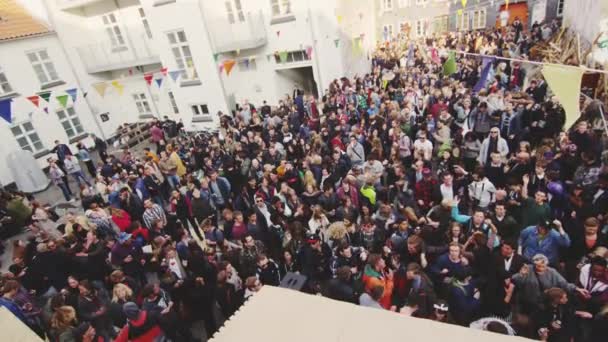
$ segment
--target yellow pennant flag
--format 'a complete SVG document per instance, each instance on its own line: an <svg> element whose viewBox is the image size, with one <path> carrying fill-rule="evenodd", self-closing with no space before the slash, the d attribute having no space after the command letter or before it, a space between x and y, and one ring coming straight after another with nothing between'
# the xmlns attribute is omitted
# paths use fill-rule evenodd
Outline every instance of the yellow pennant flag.
<svg viewBox="0 0 608 342"><path fill-rule="evenodd" d="M123 95L124 90L124 86L118 81L117 82L116 80L111 82L111 85L118 91L119 95Z"/></svg>
<svg viewBox="0 0 608 342"><path fill-rule="evenodd" d="M460 17L462 16L463 10L462 9L458 9L457 12L457 16Z"/></svg>
<svg viewBox="0 0 608 342"><path fill-rule="evenodd" d="M342 24L341 23L343 20L343 16L341 15L337 15L337 20L338 24Z"/></svg>
<svg viewBox="0 0 608 342"><path fill-rule="evenodd" d="M463 9L465 6L466 8L467 0L461 0L462 5Z"/></svg>
<svg viewBox="0 0 608 342"><path fill-rule="evenodd" d="M509 4L509 0L505 0L505 10L508 10Z"/></svg>
<svg viewBox="0 0 608 342"><path fill-rule="evenodd" d="M565 111L566 121L564 128L565 130L569 129L574 122L580 117L580 108L579 101L582 77L584 70L577 67L565 67L554 65L544 65L542 69L542 73L549 87L561 103Z"/></svg>
<svg viewBox="0 0 608 342"><path fill-rule="evenodd" d="M92 85L93 87L100 96L101 97L103 98L105 94L105 92L108 86L108 84L104 82L100 82Z"/></svg>

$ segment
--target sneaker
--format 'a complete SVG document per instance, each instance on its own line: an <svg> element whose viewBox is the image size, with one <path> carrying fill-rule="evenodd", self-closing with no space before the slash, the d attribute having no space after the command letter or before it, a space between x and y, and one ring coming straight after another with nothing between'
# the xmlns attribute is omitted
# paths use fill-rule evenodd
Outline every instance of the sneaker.
<svg viewBox="0 0 608 342"><path fill-rule="evenodd" d="M75 198L71 198L68 202L72 203L76 201Z"/></svg>

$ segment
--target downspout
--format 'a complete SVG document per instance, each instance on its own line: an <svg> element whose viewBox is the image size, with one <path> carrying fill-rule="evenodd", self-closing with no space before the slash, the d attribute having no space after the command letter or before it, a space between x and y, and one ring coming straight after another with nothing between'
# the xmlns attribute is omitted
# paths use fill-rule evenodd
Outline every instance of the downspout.
<svg viewBox="0 0 608 342"><path fill-rule="evenodd" d="M317 88L317 98L321 98L323 93L324 85L321 75L319 58L319 54L317 49L318 43L316 38L316 34L313 23L312 24L313 19L311 14L310 1L308 1L308 21L310 28L311 37L313 46L313 55L315 67L313 70L314 72L316 69Z"/></svg>

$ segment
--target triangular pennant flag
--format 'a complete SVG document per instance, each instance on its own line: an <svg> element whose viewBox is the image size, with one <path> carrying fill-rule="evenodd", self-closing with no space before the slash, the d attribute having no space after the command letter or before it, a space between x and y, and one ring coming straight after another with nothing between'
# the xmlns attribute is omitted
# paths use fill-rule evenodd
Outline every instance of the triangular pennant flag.
<svg viewBox="0 0 608 342"><path fill-rule="evenodd" d="M443 73L446 77L447 76L451 75L457 72L457 67L454 52L450 52L449 55L448 59L446 61L443 66Z"/></svg>
<svg viewBox="0 0 608 342"><path fill-rule="evenodd" d="M342 24L341 23L343 20L343 16L341 15L337 15L337 20L338 24Z"/></svg>
<svg viewBox="0 0 608 342"><path fill-rule="evenodd" d="M288 55L288 52L286 51L281 51L280 53L279 51L279 56L281 63L285 63L287 59Z"/></svg>
<svg viewBox="0 0 608 342"><path fill-rule="evenodd" d="M45 113L48 114L48 107L45 107L44 110Z"/></svg>
<svg viewBox="0 0 608 342"><path fill-rule="evenodd" d="M119 95L122 95L124 90L124 86L118 81L117 82L116 80L111 82L111 85L118 91Z"/></svg>
<svg viewBox="0 0 608 342"><path fill-rule="evenodd" d="M0 115L3 119L9 123L12 123L12 109L11 102L12 104L12 99L7 99L0 101Z"/></svg>
<svg viewBox="0 0 608 342"><path fill-rule="evenodd" d="M68 95L61 95L56 97L57 100L62 106L64 108L66 107L68 99L69 98Z"/></svg>
<svg viewBox="0 0 608 342"><path fill-rule="evenodd" d="M484 58L482 64L482 71L478 81L475 85L472 92L476 93L485 88L487 83L487 79L489 75L492 65L492 58Z"/></svg>
<svg viewBox="0 0 608 342"><path fill-rule="evenodd" d="M178 78L181 74L181 71L179 70L175 70L173 71L169 71L169 75L171 79L175 82L176 82Z"/></svg>
<svg viewBox="0 0 608 342"><path fill-rule="evenodd" d="M33 103L36 107L39 107L39 101L40 97L37 95L32 95L34 96L30 96L26 98Z"/></svg>
<svg viewBox="0 0 608 342"><path fill-rule="evenodd" d="M75 103L77 98L77 88L72 88L64 91L72 98L72 102Z"/></svg>
<svg viewBox="0 0 608 342"><path fill-rule="evenodd" d="M276 31L277 37L281 36L280 35L280 31Z"/></svg>
<svg viewBox="0 0 608 342"><path fill-rule="evenodd" d="M86 98L88 94L88 92L84 92L83 95L84 98Z"/></svg>
<svg viewBox="0 0 608 342"><path fill-rule="evenodd" d="M338 47L339 45L340 39L335 39L334 42L335 46Z"/></svg>
<svg viewBox="0 0 608 342"><path fill-rule="evenodd" d="M463 10L462 9L458 9L457 12L457 16L460 17L462 16L463 12Z"/></svg>
<svg viewBox="0 0 608 342"><path fill-rule="evenodd" d="M237 48L236 50L236 54L237 56L240 55L240 48Z"/></svg>
<svg viewBox="0 0 608 342"><path fill-rule="evenodd" d="M219 71L221 74L224 69L224 64L223 63L219 65Z"/></svg>
<svg viewBox="0 0 608 342"><path fill-rule="evenodd" d="M270 55L265 56L267 57L267 61L270 62L272 55L268 54Z"/></svg>
<svg viewBox="0 0 608 342"><path fill-rule="evenodd" d="M509 6L509 0L505 0L505 10L508 10Z"/></svg>
<svg viewBox="0 0 608 342"><path fill-rule="evenodd" d="M108 86L108 84L104 82L100 82L92 85L93 87L102 98L105 96L105 92Z"/></svg>
<svg viewBox="0 0 608 342"><path fill-rule="evenodd" d="M148 74L144 74L144 78L148 85L151 85L151 83L153 79L153 74L151 73L146 73Z"/></svg>
<svg viewBox="0 0 608 342"><path fill-rule="evenodd" d="M312 52L313 50L312 46L307 46L306 49L306 54L309 60L310 59L312 58Z"/></svg>
<svg viewBox="0 0 608 342"><path fill-rule="evenodd" d="M155 81L159 88L163 85L162 84L163 78L162 77L160 78L155 79Z"/></svg>
<svg viewBox="0 0 608 342"><path fill-rule="evenodd" d="M243 62L245 66L246 69L250 68L249 67L250 62L249 59L244 59Z"/></svg>
<svg viewBox="0 0 608 342"><path fill-rule="evenodd" d="M466 8L467 0L461 0L462 5L463 9L465 6ZM507 0L507 4L508 2L508 0Z"/></svg>
<svg viewBox="0 0 608 342"><path fill-rule="evenodd" d="M212 56L214 57L214 61L217 62L219 57L219 53L216 53Z"/></svg>
<svg viewBox="0 0 608 342"><path fill-rule="evenodd" d="M43 92L37 93L41 98L47 102L49 102L51 95L51 91L47 91Z"/></svg>
<svg viewBox="0 0 608 342"><path fill-rule="evenodd" d="M579 101L582 77L584 70L577 67L565 67L554 65L544 65L542 68L542 73L549 87L559 100L565 110L566 118L564 129L568 130L571 126L580 116L580 110Z"/></svg>
<svg viewBox="0 0 608 342"><path fill-rule="evenodd" d="M229 76L230 73L236 62L233 60L228 60L224 61L223 65L227 75Z"/></svg>
<svg viewBox="0 0 608 342"><path fill-rule="evenodd" d="M164 77L165 75L166 77L168 70L168 68L166 67L161 68L160 70Z"/></svg>

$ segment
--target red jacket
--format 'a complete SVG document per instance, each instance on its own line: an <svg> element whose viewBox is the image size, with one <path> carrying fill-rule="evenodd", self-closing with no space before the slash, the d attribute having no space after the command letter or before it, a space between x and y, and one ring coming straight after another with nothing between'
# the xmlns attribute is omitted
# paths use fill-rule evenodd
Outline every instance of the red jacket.
<svg viewBox="0 0 608 342"><path fill-rule="evenodd" d="M123 327L114 342L154 342L165 335L157 323L150 317L146 311L142 310L137 320L128 320L127 324Z"/></svg>

